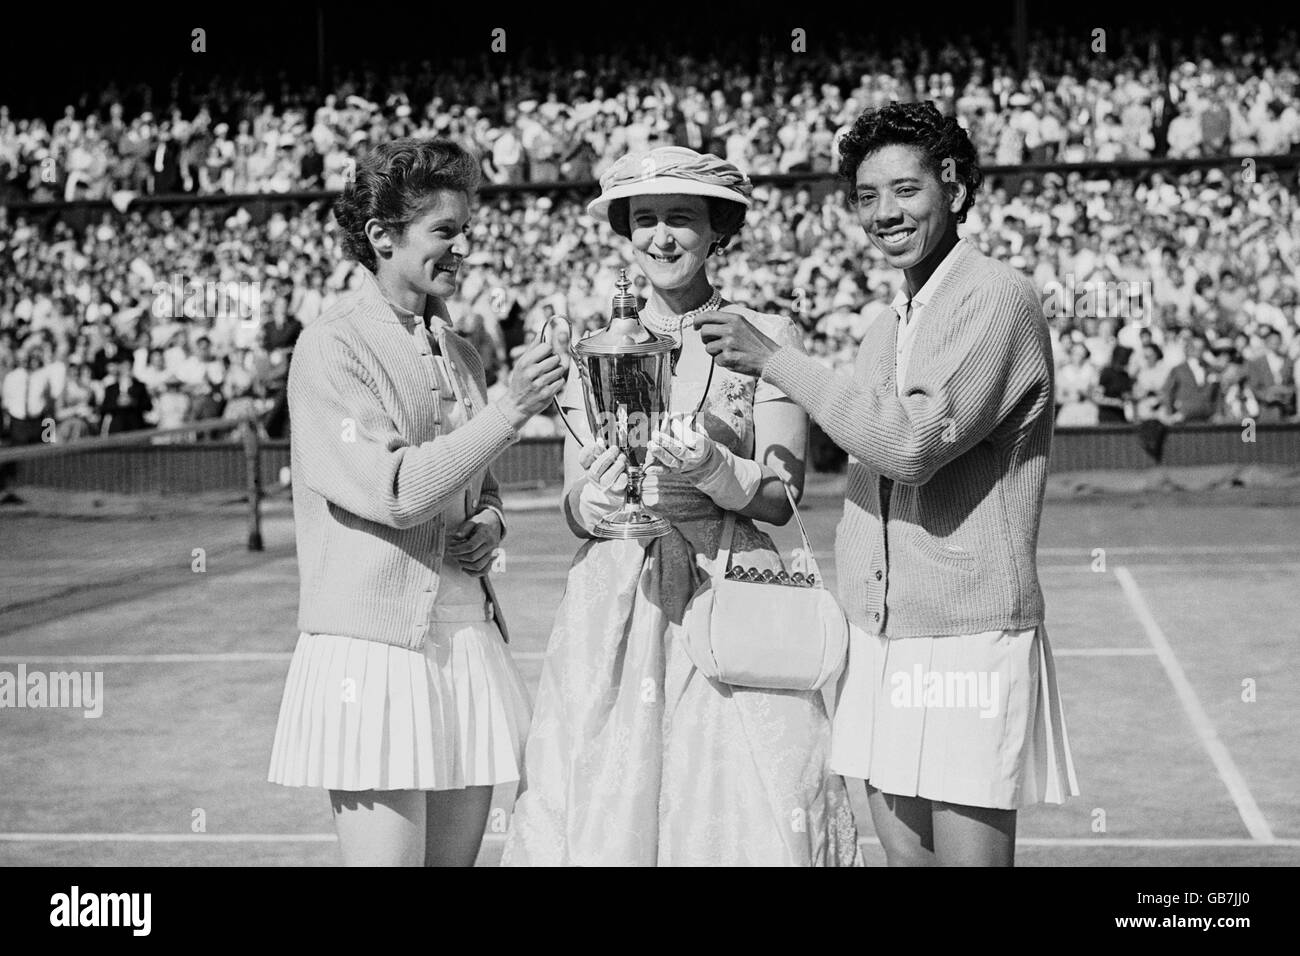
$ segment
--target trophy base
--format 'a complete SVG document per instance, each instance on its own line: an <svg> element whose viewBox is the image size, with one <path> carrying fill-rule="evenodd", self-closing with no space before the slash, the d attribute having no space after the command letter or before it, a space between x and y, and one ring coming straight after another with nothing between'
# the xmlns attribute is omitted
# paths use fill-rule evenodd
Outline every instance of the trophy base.
<svg viewBox="0 0 1300 956"><path fill-rule="evenodd" d="M597 538L622 540L637 539L650 539L664 536L671 531L672 526L666 519L642 508L625 507L599 520L594 529L594 533Z"/></svg>

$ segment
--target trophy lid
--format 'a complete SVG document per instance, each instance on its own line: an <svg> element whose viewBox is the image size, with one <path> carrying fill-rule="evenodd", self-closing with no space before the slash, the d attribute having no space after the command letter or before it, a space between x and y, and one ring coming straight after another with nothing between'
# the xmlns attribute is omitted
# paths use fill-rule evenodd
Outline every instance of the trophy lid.
<svg viewBox="0 0 1300 956"><path fill-rule="evenodd" d="M617 284L617 292L613 298L610 323L605 329L584 338L573 345L573 349L579 356L598 355L614 355L643 356L664 353L676 347L676 342L672 337L658 334L646 328L639 319L636 297L630 291L631 284L625 269L621 269Z"/></svg>

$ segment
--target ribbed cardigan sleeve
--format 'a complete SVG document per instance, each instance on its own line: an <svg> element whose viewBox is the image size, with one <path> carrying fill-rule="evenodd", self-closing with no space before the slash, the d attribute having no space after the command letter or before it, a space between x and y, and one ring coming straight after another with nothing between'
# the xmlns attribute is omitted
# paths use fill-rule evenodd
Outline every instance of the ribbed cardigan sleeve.
<svg viewBox="0 0 1300 956"><path fill-rule="evenodd" d="M764 365L763 376L804 407L836 444L874 471L902 484L923 485L939 470L983 440L1007 416L1044 372L1037 355L1034 307L1014 281L994 277L974 290L953 316L941 319L954 324L943 347L923 362L913 357L914 372L902 397L885 381L866 381L831 372L816 360L785 346ZM927 316L925 321L940 320L940 316Z"/></svg>
<svg viewBox="0 0 1300 956"><path fill-rule="evenodd" d="M332 503L360 517L394 528L410 528L426 521L445 508L456 492L518 437L513 427L496 405L490 405L463 426L423 444L411 445L398 431L364 362L342 336L324 328L304 333L297 344L288 382L293 441L298 455L296 479Z"/></svg>

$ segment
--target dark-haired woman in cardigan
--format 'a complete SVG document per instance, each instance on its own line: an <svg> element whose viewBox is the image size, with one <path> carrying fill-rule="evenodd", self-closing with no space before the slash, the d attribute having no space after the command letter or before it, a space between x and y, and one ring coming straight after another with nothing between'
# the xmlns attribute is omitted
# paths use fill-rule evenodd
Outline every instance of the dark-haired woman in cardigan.
<svg viewBox="0 0 1300 956"><path fill-rule="evenodd" d="M494 785L518 780L530 709L526 689L506 650L504 627L488 576L504 526L491 463L564 384L560 361L544 343L520 357L505 395L488 405L479 356L450 329L444 299L454 293L479 173L474 158L453 142L404 139L382 145L362 160L335 208L344 251L361 265L361 281L299 338L289 380L295 520L300 578L299 636L281 706L268 779L278 784L328 788L345 863L352 865L472 865L480 847Z"/></svg>
<svg viewBox="0 0 1300 956"><path fill-rule="evenodd" d="M903 278L890 321L874 322L862 340L852 375L833 373L738 316L714 311L695 317L708 350L723 367L759 377L797 402L850 457L844 514L836 532L837 584L852 634L834 719L831 768L866 781L873 821L890 865L1012 865L1018 808L1078 795L1036 567L1036 550L1053 426L1053 359L1039 294L1024 275L984 255L957 234L982 179L974 146L958 122L929 103L892 104L864 111L840 140L840 171L868 241Z"/></svg>

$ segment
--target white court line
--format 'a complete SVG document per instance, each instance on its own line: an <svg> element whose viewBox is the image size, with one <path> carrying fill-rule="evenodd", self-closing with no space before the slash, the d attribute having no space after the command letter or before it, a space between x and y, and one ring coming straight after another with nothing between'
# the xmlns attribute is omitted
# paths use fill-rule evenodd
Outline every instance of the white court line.
<svg viewBox="0 0 1300 956"><path fill-rule="evenodd" d="M1091 648L1052 648L1052 657L1068 657L1072 656L1083 657L1134 656L1153 656L1157 653L1153 648L1137 647Z"/></svg>
<svg viewBox="0 0 1300 956"><path fill-rule="evenodd" d="M1257 840L1249 838L1111 838L1107 837L1085 838L1035 838L1017 837L1016 846L1058 847L1063 848L1097 847L1112 848L1210 848L1214 847L1267 848L1300 848L1300 838L1271 838L1267 840ZM507 835L490 833L484 835L484 843L496 843L505 841ZM872 837L859 837L858 845L880 846L880 839Z"/></svg>
<svg viewBox="0 0 1300 956"><path fill-rule="evenodd" d="M46 655L32 656L0 655L0 664L42 664L57 663L81 665L221 663L244 662L285 662L291 660L292 652L277 652L257 653L232 652L224 653L110 655ZM524 660L538 660L546 656L544 651L529 652L511 652L514 658Z"/></svg>
<svg viewBox="0 0 1300 956"><path fill-rule="evenodd" d="M1136 557L1146 554L1157 556L1220 556L1276 554L1300 554L1300 546L1264 546L1240 548L1211 547L1170 548L1149 547L1127 548L1106 548L1107 557L1121 556ZM1195 571L1240 572L1276 571L1293 572L1300 569L1300 562L1294 561L1222 563L1224 562L1188 562L1176 564L1139 564L1143 571L1174 571L1186 573ZM496 573L494 579L509 578L511 565L520 569L521 577L565 577L570 569L571 558L527 556L510 557L508 553L506 569ZM1090 551L1066 548L1039 549L1038 557L1078 559L1071 563L1039 563L1038 572L1094 573L1104 577L1108 572L1093 571L1091 565L1095 558ZM256 577L258 584L299 584L299 576L296 572L280 574L262 572L256 568L246 568L232 573L229 577ZM829 557L818 559L823 568L834 568L836 563Z"/></svg>
<svg viewBox="0 0 1300 956"><path fill-rule="evenodd" d="M1300 838L1271 838L1267 840L1259 840L1248 838L1166 838L1017 838L1016 846L1063 847L1079 847L1100 846L1112 848L1132 847L1157 848L1237 847L1242 848L1269 847L1300 848Z"/></svg>
<svg viewBox="0 0 1300 956"><path fill-rule="evenodd" d="M1231 796L1248 830L1255 840L1269 841L1274 839L1271 829L1256 802L1246 782L1201 704L1194 689L1132 575L1126 567L1116 567L1115 575L1148 636L1194 728Z"/></svg>
<svg viewBox="0 0 1300 956"><path fill-rule="evenodd" d="M1267 840L1257 840L1249 838L1111 838L1107 837L1087 838L1035 838L1017 837L1015 845L1060 848L1101 847L1106 848L1226 848L1234 847L1258 849L1267 848L1300 848L1300 838L1271 838ZM497 843L506 841L506 834L489 833L484 836L483 843ZM880 846L879 838L861 836L857 841L859 845Z"/></svg>
<svg viewBox="0 0 1300 956"><path fill-rule="evenodd" d="M285 662L292 658L291 652L229 652L225 653L191 653L120 655L0 655L0 664L38 664L61 663L73 665L158 664L261 662ZM1151 656L1156 654L1155 649L1142 647L1116 647L1112 648L1065 648L1052 650L1055 656ZM510 651L513 659L523 661L543 660L546 651Z"/></svg>
<svg viewBox="0 0 1300 956"><path fill-rule="evenodd" d="M192 653L117 655L60 655L22 656L0 655L0 663L25 664L41 664L54 662L85 665L195 663L272 662L289 661L293 657L291 652L227 652L223 653Z"/></svg>
<svg viewBox="0 0 1300 956"><path fill-rule="evenodd" d="M1221 562L1188 562L1176 564L1133 564L1144 572L1173 572L1185 574L1204 572L1218 575L1237 573L1277 572L1290 574L1300 570L1300 562L1240 563L1227 563ZM1083 564L1039 564L1038 572L1051 571L1091 572L1091 568ZM1092 572L1101 577L1106 577L1106 572Z"/></svg>
<svg viewBox="0 0 1300 956"><path fill-rule="evenodd" d="M0 834L0 843L154 843L158 844L207 843L237 844L246 843L337 843L337 835L332 833L292 834L254 833L210 834L178 833L64 833L18 832ZM1017 845L1058 848L1082 848L1086 847L1174 849L1179 848L1300 848L1300 838L1270 838L1266 840L1243 838L1098 838L1017 838ZM485 844L503 843L507 834L489 833L482 839ZM879 845L879 839L863 836L857 841L861 845Z"/></svg>
<svg viewBox="0 0 1300 956"><path fill-rule="evenodd" d="M1106 556L1175 555L1291 554L1300 554L1300 545L1290 544L1260 544L1254 545L1151 545L1105 547ZM540 565L563 564L566 568L572 559L572 555L547 556L543 555L522 555L512 554L507 546L505 553L507 575L511 563L523 565ZM1041 557L1062 557L1077 558L1092 561L1094 549L1074 547L1039 547L1036 554ZM832 559L820 563L834 563Z"/></svg>
<svg viewBox="0 0 1300 956"><path fill-rule="evenodd" d="M1145 554L1168 555L1191 554L1213 555L1224 554L1300 553L1300 545L1289 544L1227 545L1159 545L1103 547L1107 555L1140 555ZM1039 556L1091 557L1093 549L1072 547L1041 547L1036 551Z"/></svg>
<svg viewBox="0 0 1300 956"><path fill-rule="evenodd" d="M237 834L151 833L0 833L0 842L109 843L118 842L141 843L337 843L337 835L332 833L308 834L261 834L251 833Z"/></svg>

